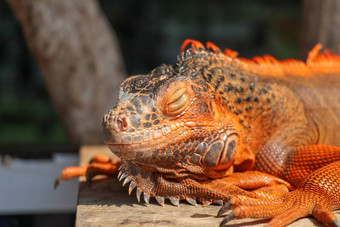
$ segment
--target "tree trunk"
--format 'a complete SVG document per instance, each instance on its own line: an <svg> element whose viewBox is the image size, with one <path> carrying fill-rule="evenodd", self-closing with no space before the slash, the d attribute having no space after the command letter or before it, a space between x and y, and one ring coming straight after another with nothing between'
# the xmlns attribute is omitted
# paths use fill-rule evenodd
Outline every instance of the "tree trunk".
<svg viewBox="0 0 340 227"><path fill-rule="evenodd" d="M9 3L22 26L26 40L43 76L52 100L73 143L78 144L97 144L102 143L102 134L101 121L104 114L117 100L119 86L125 75L125 70L122 62L122 58L115 38L96 2L92 0L8 0Z"/></svg>
<svg viewBox="0 0 340 227"><path fill-rule="evenodd" d="M301 50L302 56L306 56L308 52L315 44L320 43L326 48L332 49L335 53L339 51L340 37L340 0L303 0L303 14L302 41Z"/></svg>

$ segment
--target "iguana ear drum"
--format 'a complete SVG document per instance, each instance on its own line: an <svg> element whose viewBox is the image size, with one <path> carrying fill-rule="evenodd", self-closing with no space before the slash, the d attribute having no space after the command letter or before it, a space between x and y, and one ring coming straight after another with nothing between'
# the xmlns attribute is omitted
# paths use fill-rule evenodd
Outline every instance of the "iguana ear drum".
<svg viewBox="0 0 340 227"><path fill-rule="evenodd" d="M238 139L237 135L233 134L229 136L228 136L226 140L224 149L222 155L221 153L220 161L218 169L220 169L229 168L229 167L233 161L235 156L237 143L237 139Z"/></svg>
<svg viewBox="0 0 340 227"><path fill-rule="evenodd" d="M224 145L224 142L219 140L214 142L208 147L208 148L203 160L203 162L206 166L211 167L215 167L218 165L220 154L222 153Z"/></svg>
<svg viewBox="0 0 340 227"><path fill-rule="evenodd" d="M219 140L217 140L210 144L203 158L203 164L208 167L217 167L218 170L229 168L234 158L236 149L237 141L237 136L233 134L229 135L225 141Z"/></svg>

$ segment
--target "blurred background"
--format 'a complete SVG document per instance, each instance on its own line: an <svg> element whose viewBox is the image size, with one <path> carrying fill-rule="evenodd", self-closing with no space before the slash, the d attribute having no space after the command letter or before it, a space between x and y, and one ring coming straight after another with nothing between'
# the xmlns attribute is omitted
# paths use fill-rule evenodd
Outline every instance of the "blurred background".
<svg viewBox="0 0 340 227"><path fill-rule="evenodd" d="M123 1L101 0L96 5L94 1L56 1L10 0L0 2L0 187L0 226L74 226L77 190L77 181L65 182L57 191L53 190L54 179L64 166L77 165L78 159L77 151L81 145L103 144L101 137L101 116L113 106L118 94L118 87L123 78L133 74L145 74L162 63L173 64L183 40L190 38L204 42L212 41L222 49L227 48L238 51L240 56L249 58L256 55L270 54L279 59L292 58L304 59L308 50L317 42L321 42L328 47L334 49L339 40L339 29L330 26L326 29L323 23L330 23L328 18L340 10L340 0L312 1L287 0L283 1L257 0L227 1L185 1L173 0L153 1L127 0ZM338 25L340 21L330 21ZM115 68L105 68L108 64ZM94 108L98 112L91 112Z"/></svg>

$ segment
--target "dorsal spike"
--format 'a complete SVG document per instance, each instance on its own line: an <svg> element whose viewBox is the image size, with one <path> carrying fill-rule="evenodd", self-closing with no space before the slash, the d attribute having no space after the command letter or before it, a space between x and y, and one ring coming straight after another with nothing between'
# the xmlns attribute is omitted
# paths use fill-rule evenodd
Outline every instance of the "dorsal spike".
<svg viewBox="0 0 340 227"><path fill-rule="evenodd" d="M197 206L197 201L194 199L189 197L185 197L185 200L192 205Z"/></svg>
<svg viewBox="0 0 340 227"><path fill-rule="evenodd" d="M180 200L180 199L175 197L171 197L169 198L172 204L176 206L179 206Z"/></svg>
<svg viewBox="0 0 340 227"><path fill-rule="evenodd" d="M280 77L288 75L305 76L310 76L320 74L332 74L340 72L340 56L332 53L330 50L326 50L322 53L319 53L323 46L320 44L316 44L309 53L306 62L294 59L277 60L273 57L269 55L265 55L261 57L257 56L251 59L237 58L237 52L227 49L223 51L223 54L231 58L235 59L235 63L241 70L249 71L263 75L269 76ZM202 43L191 39L186 39L183 43L181 47L181 54L187 45L191 44L191 52L194 52L196 50L204 50L205 48ZM206 46L216 53L220 53L220 50L217 46L210 42L207 42ZM340 44L339 49L340 51Z"/></svg>
<svg viewBox="0 0 340 227"><path fill-rule="evenodd" d="M307 66L308 65L314 62L318 55L320 50L322 49L322 45L319 43L317 44L313 47L311 51L309 51L308 56L306 62Z"/></svg>
<svg viewBox="0 0 340 227"><path fill-rule="evenodd" d="M164 206L164 197L158 196L155 197L157 202L162 206Z"/></svg>
<svg viewBox="0 0 340 227"><path fill-rule="evenodd" d="M120 181L129 175L125 172L122 172L124 173L120 176L118 180Z"/></svg>
<svg viewBox="0 0 340 227"><path fill-rule="evenodd" d="M137 187L136 193L137 201L140 202L140 198L142 191L141 189Z"/></svg>
<svg viewBox="0 0 340 227"><path fill-rule="evenodd" d="M145 192L144 193L144 201L146 205L149 205L150 195Z"/></svg>
<svg viewBox="0 0 340 227"><path fill-rule="evenodd" d="M228 56L232 58L236 58L238 56L238 52L234 51L230 49L226 49L223 51L223 55L224 53L227 57Z"/></svg>
<svg viewBox="0 0 340 227"><path fill-rule="evenodd" d="M136 185L132 180L131 183L130 183L128 191L129 195L130 195L132 191L136 186Z"/></svg>
<svg viewBox="0 0 340 227"><path fill-rule="evenodd" d="M123 182L122 186L124 186L131 181L131 177L128 176L128 178L127 176Z"/></svg>
<svg viewBox="0 0 340 227"><path fill-rule="evenodd" d="M266 62L263 57L259 56L256 56L252 58L253 61L260 64L266 63Z"/></svg>
<svg viewBox="0 0 340 227"><path fill-rule="evenodd" d="M180 54L182 54L184 50L187 45L191 44L192 51L193 53L194 49L198 49L197 50L201 49L205 49L204 45L200 42L195 40L190 39L186 39L182 44L180 51Z"/></svg>
<svg viewBox="0 0 340 227"><path fill-rule="evenodd" d="M268 63L276 64L280 62L277 60L277 59L270 55L265 55L264 54L263 59Z"/></svg>
<svg viewBox="0 0 340 227"><path fill-rule="evenodd" d="M221 53L221 52L220 48L216 46L216 45L209 41L207 43L206 41L206 46L209 50L209 47L211 49L216 53Z"/></svg>

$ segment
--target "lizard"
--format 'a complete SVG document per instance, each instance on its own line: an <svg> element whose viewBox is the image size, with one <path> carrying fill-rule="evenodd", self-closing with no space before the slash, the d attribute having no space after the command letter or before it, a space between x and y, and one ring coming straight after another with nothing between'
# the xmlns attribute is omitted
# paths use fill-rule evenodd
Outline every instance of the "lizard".
<svg viewBox="0 0 340 227"><path fill-rule="evenodd" d="M340 209L340 57L328 50L320 52L322 46L318 43L309 53L306 62L290 59L280 61L269 55L247 59L237 57L237 52L227 49L223 51L209 41L205 46L199 41L187 39L182 45L177 61L174 65L161 65L146 75L137 75L129 77L121 84L118 104L103 117L103 129L104 141L113 153L119 157L122 161L113 161L108 157L99 155L94 158L92 163L84 167L69 167L63 170L56 182L56 186L63 180L86 174L88 180L98 174L117 175L124 185L129 183L129 194L136 188L137 201L143 193L144 202L148 204L150 197L154 197L163 207L165 198L178 207L180 199L196 205L198 200L205 206L214 203L223 205L219 211L218 216L231 209L221 222L221 227L234 218L270 218L269 226L285 226L297 219L312 215L325 225L340 226L332 210Z"/></svg>

